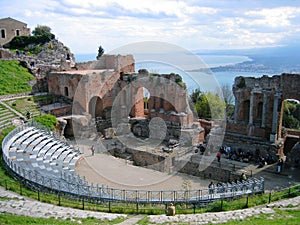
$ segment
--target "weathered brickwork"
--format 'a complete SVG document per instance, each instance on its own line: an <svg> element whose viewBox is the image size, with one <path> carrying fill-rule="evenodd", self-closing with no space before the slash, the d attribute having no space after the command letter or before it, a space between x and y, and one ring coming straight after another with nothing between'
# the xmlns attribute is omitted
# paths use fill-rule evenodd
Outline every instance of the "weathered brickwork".
<svg viewBox="0 0 300 225"><path fill-rule="evenodd" d="M234 150L240 150L254 154L258 149L263 157L270 155L275 159L279 157L284 157L291 149L285 151L283 150L288 148L284 134L283 136L282 121L284 100L289 99L293 99L300 100L300 93L299 89L300 83L300 74L283 74L271 77L265 76L259 78L247 77L237 77L233 86L233 91L235 98L235 104L234 121L227 122L226 129L226 134L224 140L224 145L230 146Z"/></svg>
<svg viewBox="0 0 300 225"><path fill-rule="evenodd" d="M158 117L165 121L167 127L174 129L165 137L174 136L180 136L180 131L177 133L178 128L191 129L198 129L199 135L194 139L197 143L203 141L204 133L199 123L195 124L193 115L189 107L187 100L187 92L185 88L177 83L178 75L156 75L152 76L148 74L134 72L134 60L132 55L122 56L103 55L99 60L76 64L74 68L70 70L53 72L48 75L48 88L50 93L66 97L73 101L73 114L80 114L89 113L94 118L101 123L106 120L110 120L114 111L119 115L113 118L118 123L129 123L128 118L145 118L149 121L153 118ZM143 128L147 132L141 132L141 137L144 134L149 134L148 130ZM148 92L149 96L145 100L145 90ZM108 127L103 126L102 130ZM192 134L192 131L187 132Z"/></svg>
<svg viewBox="0 0 300 225"><path fill-rule="evenodd" d="M233 91L235 98L235 106L234 123L227 126L227 130L235 133L239 133L263 138L265 140L276 141L282 137L282 119L283 101L287 99L293 99L300 100L300 94L299 90L300 82L300 74L283 74L281 75L276 75L272 77L264 76L260 78L246 77L237 77L233 87Z"/></svg>

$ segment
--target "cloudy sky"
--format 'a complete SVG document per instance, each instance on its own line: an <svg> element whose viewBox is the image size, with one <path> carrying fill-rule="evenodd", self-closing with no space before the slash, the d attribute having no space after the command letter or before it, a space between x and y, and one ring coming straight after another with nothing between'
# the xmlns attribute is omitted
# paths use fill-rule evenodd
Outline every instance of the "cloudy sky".
<svg viewBox="0 0 300 225"><path fill-rule="evenodd" d="M300 1L296 0L188 0L101 0L12 0L8 1L0 0L0 18L11 17L24 22L33 30L38 25L48 25L57 38L70 48L75 53L96 53L100 44L108 52L123 45L143 41L162 41L177 45L189 50L246 48L300 44Z"/></svg>

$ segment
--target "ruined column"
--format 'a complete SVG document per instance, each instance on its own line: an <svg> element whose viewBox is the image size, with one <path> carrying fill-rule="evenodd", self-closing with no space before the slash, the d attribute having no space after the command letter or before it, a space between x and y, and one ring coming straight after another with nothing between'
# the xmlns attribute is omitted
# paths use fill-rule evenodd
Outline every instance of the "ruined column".
<svg viewBox="0 0 300 225"><path fill-rule="evenodd" d="M266 119L267 105L268 97L269 93L268 92L264 92L263 102L262 117L261 127L264 128L265 128Z"/></svg>
<svg viewBox="0 0 300 225"><path fill-rule="evenodd" d="M250 106L249 117L249 121L248 125L251 126L249 125L253 125L253 111L254 97L254 93L255 92L251 91L250 100Z"/></svg>
<svg viewBox="0 0 300 225"><path fill-rule="evenodd" d="M274 141L277 140L277 125L278 109L278 103L279 95L280 95L279 93L275 93L274 96L273 110L272 123L272 131L270 137L270 141Z"/></svg>
<svg viewBox="0 0 300 225"><path fill-rule="evenodd" d="M240 106L237 94L236 92L235 102L234 115L234 123L237 123L238 122L239 114L239 108Z"/></svg>

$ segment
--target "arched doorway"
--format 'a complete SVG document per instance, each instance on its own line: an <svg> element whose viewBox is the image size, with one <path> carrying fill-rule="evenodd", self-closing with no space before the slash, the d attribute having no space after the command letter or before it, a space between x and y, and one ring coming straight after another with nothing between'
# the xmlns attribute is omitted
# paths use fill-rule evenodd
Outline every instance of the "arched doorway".
<svg viewBox="0 0 300 225"><path fill-rule="evenodd" d="M292 99L287 99L282 102L281 114L279 126L280 130L279 137L283 138L284 145L283 148L283 155L285 155L290 159L294 157L292 151L293 147L299 142L300 138L300 103L298 100Z"/></svg>
<svg viewBox="0 0 300 225"><path fill-rule="evenodd" d="M150 92L147 88L143 87L139 87L135 96L135 101L132 114L135 116L133 117L145 118L148 116L150 108L149 107L149 100L151 96Z"/></svg>
<svg viewBox="0 0 300 225"><path fill-rule="evenodd" d="M100 97L96 96L95 96L90 100L89 105L89 113L91 114L92 118L100 118L105 119L105 115L103 105L103 101Z"/></svg>
<svg viewBox="0 0 300 225"><path fill-rule="evenodd" d="M249 121L250 107L250 100L247 100L243 102L243 120L247 122Z"/></svg>

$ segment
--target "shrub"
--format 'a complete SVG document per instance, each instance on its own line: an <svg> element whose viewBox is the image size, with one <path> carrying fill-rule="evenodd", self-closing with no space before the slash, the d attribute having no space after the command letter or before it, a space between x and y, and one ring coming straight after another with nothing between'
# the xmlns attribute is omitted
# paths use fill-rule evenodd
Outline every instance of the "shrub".
<svg viewBox="0 0 300 225"><path fill-rule="evenodd" d="M34 117L34 120L39 123L50 129L50 130L54 130L56 125L57 125L58 122L55 116L49 114L45 114L43 115L42 115Z"/></svg>
<svg viewBox="0 0 300 225"><path fill-rule="evenodd" d="M4 45L5 48L20 49L24 49L26 46L34 44L35 45L42 45L54 39L55 37L55 35L43 34L44 35L28 36L17 36L13 38L10 42Z"/></svg>

